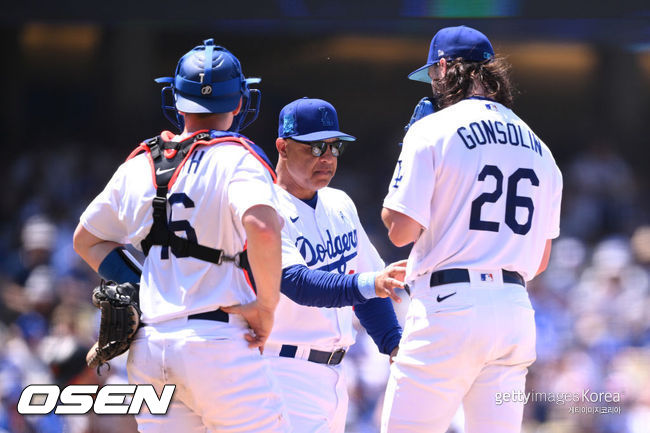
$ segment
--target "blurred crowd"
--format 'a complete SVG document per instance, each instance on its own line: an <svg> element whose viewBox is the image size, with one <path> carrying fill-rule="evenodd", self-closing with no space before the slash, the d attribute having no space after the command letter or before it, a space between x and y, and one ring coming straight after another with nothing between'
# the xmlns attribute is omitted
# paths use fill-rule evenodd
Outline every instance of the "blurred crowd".
<svg viewBox="0 0 650 433"><path fill-rule="evenodd" d="M533 433L646 433L650 424L650 226L640 180L623 158L605 143L597 143L568 164L561 164L565 182L561 239L555 240L548 270L529 284L529 291L536 311L538 359L528 372L527 390L532 397L525 407L523 431ZM77 151L60 151L24 156L11 164L9 187L0 206L3 224L0 228L0 433L62 432L81 433L136 432L132 416L20 416L15 409L23 388L29 384L98 384L126 382L125 355L117 359L101 375L85 366L85 354L96 339L99 315L90 302L90 292L100 279L73 253L72 236L78 217L90 198L100 191L114 167L102 163L111 157L102 151L85 154L83 168ZM351 349L343 365L348 371L350 398L348 433L377 433L381 402L388 373L388 357L379 354L367 335L360 329L357 343ZM551 397L568 393L579 395L578 401L560 402ZM463 433L462 413L458 414L450 431ZM402 322L408 306L407 298L395 307ZM605 393L620 395L620 401L606 401ZM389 245L377 245L380 251L390 250ZM372 237L379 243L387 241L378 235Z"/></svg>

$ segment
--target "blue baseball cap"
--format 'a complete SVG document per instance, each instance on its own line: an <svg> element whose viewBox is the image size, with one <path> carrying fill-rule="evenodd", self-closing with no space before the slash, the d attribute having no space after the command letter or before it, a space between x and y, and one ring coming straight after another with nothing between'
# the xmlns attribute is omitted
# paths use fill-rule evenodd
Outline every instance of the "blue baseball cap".
<svg viewBox="0 0 650 433"><path fill-rule="evenodd" d="M409 74L408 78L412 80L430 83L431 79L428 75L428 68L437 63L443 58L449 61L458 58L468 61L483 61L488 60L494 57L494 51L490 42L486 36L478 30L464 26L442 28L438 31L431 40L427 63L423 66Z"/></svg>
<svg viewBox="0 0 650 433"><path fill-rule="evenodd" d="M303 97L288 104L281 110L279 117L278 137L283 138L290 138L302 141L310 141L325 140L331 138L337 138L346 141L355 141L356 138L343 132L339 131L339 124L337 114L335 108L329 103L323 100L319 99Z"/></svg>

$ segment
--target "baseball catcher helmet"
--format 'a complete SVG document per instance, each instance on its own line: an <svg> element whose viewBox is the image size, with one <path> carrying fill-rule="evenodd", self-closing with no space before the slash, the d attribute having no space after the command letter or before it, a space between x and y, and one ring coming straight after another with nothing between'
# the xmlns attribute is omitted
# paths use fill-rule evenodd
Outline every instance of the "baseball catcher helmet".
<svg viewBox="0 0 650 433"><path fill-rule="evenodd" d="M230 131L235 132L242 130L253 122L258 116L261 97L260 91L256 89L250 89L249 84L257 84L262 80L258 78L245 78L242 72L240 63L236 57L223 47L214 45L213 39L205 39L203 44L196 47L187 53L179 60L174 77L162 77L154 80L158 83L170 84L162 89L162 107L165 117L181 130L184 126L183 117L178 112L193 113L224 113L234 111L238 106L241 97L242 105L239 114L234 118ZM254 104L250 103L255 98Z"/></svg>

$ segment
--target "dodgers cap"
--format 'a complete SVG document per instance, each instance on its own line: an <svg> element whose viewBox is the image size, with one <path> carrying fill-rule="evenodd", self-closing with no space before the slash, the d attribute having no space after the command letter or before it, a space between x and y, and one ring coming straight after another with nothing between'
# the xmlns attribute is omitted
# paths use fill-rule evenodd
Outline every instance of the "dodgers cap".
<svg viewBox="0 0 650 433"><path fill-rule="evenodd" d="M435 34L431 41L427 62L425 65L409 74L408 78L412 80L430 83L431 79L428 75L428 68L437 63L443 58L447 60L453 60L457 58L461 58L467 61L483 61L488 60L494 57L494 50L486 35L477 30L466 26L458 26L456 27L447 27L440 30Z"/></svg>
<svg viewBox="0 0 650 433"><path fill-rule="evenodd" d="M339 124L336 110L329 102L319 99L303 97L288 104L281 110L279 117L278 137L283 138L291 138L302 141L308 141L325 140L331 138L338 138L345 141L355 141L356 138L339 130Z"/></svg>

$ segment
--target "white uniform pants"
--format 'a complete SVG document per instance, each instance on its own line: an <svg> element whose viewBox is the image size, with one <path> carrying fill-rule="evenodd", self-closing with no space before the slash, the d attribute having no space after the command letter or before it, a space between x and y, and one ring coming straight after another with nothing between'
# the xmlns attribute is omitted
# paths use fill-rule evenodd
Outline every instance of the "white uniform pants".
<svg viewBox="0 0 650 433"><path fill-rule="evenodd" d="M144 405L141 415L136 416L139 431L144 433L163 432L201 433L206 432L286 432L290 430L275 378L267 362L256 349L249 349L243 336L246 331L245 325L239 316L230 315L231 323L223 323L214 321L177 319L141 328L131 346L127 364L129 382L135 384L153 384L159 396L164 384L176 384L176 389L167 415L150 415Z"/></svg>
<svg viewBox="0 0 650 433"><path fill-rule="evenodd" d="M509 433L520 432L523 412L523 402L504 402L497 404L497 393L523 393L527 368L535 359L535 332L534 313L525 287L514 284L503 284L500 276L493 281L482 281L470 270L472 282L450 284L428 287L428 275L415 283L414 298L409 306L399 353L391 367L382 416L382 433L418 432L445 433L461 402L464 408L466 433Z"/></svg>
<svg viewBox="0 0 650 433"><path fill-rule="evenodd" d="M264 357L269 360L274 374L277 378L293 432L298 433L344 433L348 404L347 386L341 365L331 366L316 363L301 359L289 358L271 355Z"/></svg>

